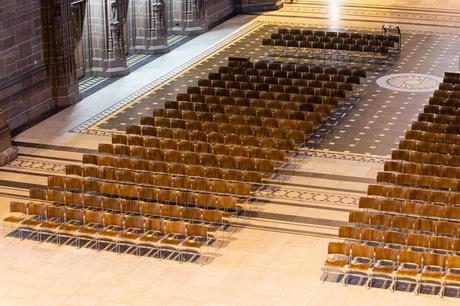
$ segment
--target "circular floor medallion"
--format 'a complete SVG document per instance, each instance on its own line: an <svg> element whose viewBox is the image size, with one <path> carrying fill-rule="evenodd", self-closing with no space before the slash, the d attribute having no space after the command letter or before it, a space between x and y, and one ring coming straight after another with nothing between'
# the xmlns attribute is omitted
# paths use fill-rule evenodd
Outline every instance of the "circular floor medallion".
<svg viewBox="0 0 460 306"><path fill-rule="evenodd" d="M424 74L408 73L402 73L398 74L392 74L381 77L376 81L378 85L382 87L390 90L406 92L428 92L437 89L439 85L443 80L442 78L437 76Z"/></svg>

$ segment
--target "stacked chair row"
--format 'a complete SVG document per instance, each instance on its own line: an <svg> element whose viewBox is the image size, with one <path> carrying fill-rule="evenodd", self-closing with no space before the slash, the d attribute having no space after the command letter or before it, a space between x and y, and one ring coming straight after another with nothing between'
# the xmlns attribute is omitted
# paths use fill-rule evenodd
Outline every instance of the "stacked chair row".
<svg viewBox="0 0 460 306"><path fill-rule="evenodd" d="M352 211L349 216L350 226L340 227L339 237L345 239L343 243L331 243L329 247L329 258L325 264L325 271L332 270L345 275L344 283L353 275L367 278L370 283L377 277L391 282L391 288L396 289L401 281L415 286L415 292L420 293L422 287L434 287L442 297L447 288L458 287L460 283L460 275L457 271L460 267L460 194L459 189L460 141L458 125L459 105L455 85L459 84L460 74L454 73L446 73L442 90L437 90L424 111L412 125L412 130L406 132L405 139L401 140L398 149L392 152L392 160L385 162L384 171L377 173L377 184L368 185L368 197L361 197L359 205L360 211ZM383 261L391 262L392 265L382 266Z"/></svg>

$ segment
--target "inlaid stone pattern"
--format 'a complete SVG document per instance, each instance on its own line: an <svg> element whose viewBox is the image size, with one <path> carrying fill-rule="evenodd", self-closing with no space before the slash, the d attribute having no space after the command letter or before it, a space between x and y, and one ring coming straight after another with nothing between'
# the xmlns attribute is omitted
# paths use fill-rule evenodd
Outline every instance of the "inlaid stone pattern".
<svg viewBox="0 0 460 306"><path fill-rule="evenodd" d="M378 85L384 88L391 90L401 91L408 92L431 92L438 88L439 84L442 82L442 78L437 76L424 74L406 73L402 73L398 74L394 74L386 75L380 78L376 81Z"/></svg>

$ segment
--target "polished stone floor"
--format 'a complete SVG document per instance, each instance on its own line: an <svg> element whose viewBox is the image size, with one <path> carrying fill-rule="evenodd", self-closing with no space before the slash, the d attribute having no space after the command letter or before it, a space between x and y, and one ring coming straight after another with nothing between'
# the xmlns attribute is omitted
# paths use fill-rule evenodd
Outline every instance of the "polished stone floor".
<svg viewBox="0 0 460 306"><path fill-rule="evenodd" d="M445 69L458 70L460 2L452 0L443 2L442 8L433 10L439 3L433 0L377 1L373 0L359 1L297 1L276 12L237 16L184 44L92 94L77 104L66 109L15 137L21 155L14 161L0 169L0 217L7 216L9 200L27 200L28 188L45 184L48 174L62 174L66 164L79 162L82 153L95 151L98 143L109 141L109 135L138 118L185 88L224 62L227 55L246 54L254 58L260 55L258 48L261 38L278 26L296 26L378 31L383 23L400 24L403 31L404 47L400 58L389 70L372 72L367 79L367 93L357 106L320 145L320 149L304 149L257 194L257 210L230 236L225 247L212 250L210 264L202 265L126 255L6 238L0 240L0 305L383 305L387 304L398 305L458 305L458 300L433 296L349 286L320 281L322 264L325 258L328 241L336 239L338 227L345 223L349 212L357 208L358 198L366 193L367 185L373 182L386 157L427 99L429 92L405 92L382 88L375 81L382 76L400 73L415 73L440 76Z"/></svg>

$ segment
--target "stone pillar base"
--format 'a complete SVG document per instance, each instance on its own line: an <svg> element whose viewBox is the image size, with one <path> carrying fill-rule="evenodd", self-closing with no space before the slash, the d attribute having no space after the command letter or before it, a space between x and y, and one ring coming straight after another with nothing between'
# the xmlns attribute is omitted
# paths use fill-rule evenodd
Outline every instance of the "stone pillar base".
<svg viewBox="0 0 460 306"><path fill-rule="evenodd" d="M4 166L15 159L17 159L16 158L18 154L18 150L16 147L12 146L2 152L0 152L0 167L3 166Z"/></svg>

